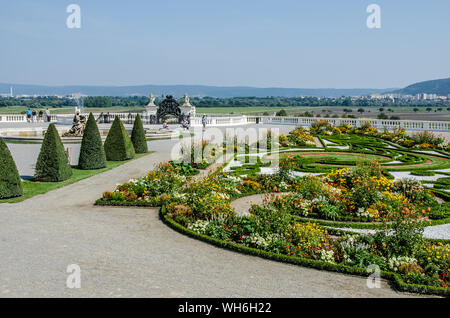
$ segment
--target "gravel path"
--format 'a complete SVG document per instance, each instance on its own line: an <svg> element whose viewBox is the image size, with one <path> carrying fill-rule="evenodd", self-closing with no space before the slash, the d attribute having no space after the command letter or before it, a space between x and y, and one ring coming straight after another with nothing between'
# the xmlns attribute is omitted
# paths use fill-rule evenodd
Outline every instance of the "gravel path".
<svg viewBox="0 0 450 318"><path fill-rule="evenodd" d="M384 280L379 289L368 289L364 278L317 270L271 261L218 248L175 232L159 220L157 208L132 208L94 207L93 203L103 192L132 177L142 176L157 163L168 158L174 141L154 141L151 148L157 152L92 177L19 203L0 205L0 296L5 297L397 297L418 296L394 292ZM81 269L81 289L66 288L67 269L68 264L78 264Z"/></svg>
<svg viewBox="0 0 450 318"><path fill-rule="evenodd" d="M235 211L238 215L244 216L248 216L250 213L249 211L252 205L262 205L266 199L272 195L278 195L276 196L288 194L286 193L282 193L260 194L255 194L247 196L242 197L232 201L231 206Z"/></svg>
<svg viewBox="0 0 450 318"><path fill-rule="evenodd" d="M425 227L423 236L426 238L437 239L441 239L450 240L450 224L445 224L443 225L431 226ZM337 228L344 230L357 233L373 234L376 233L376 230L359 229L347 228Z"/></svg>
<svg viewBox="0 0 450 318"><path fill-rule="evenodd" d="M231 206L235 210L238 215L249 215L249 210L253 204L261 205L268 194L255 194L248 196L242 197L232 201ZM443 224L445 225L429 226L425 227L424 234L424 238L443 239L450 239L450 224ZM358 233L374 234L377 231L373 230L362 229L344 228L338 228L340 229ZM284 195L287 193L275 193L280 195Z"/></svg>

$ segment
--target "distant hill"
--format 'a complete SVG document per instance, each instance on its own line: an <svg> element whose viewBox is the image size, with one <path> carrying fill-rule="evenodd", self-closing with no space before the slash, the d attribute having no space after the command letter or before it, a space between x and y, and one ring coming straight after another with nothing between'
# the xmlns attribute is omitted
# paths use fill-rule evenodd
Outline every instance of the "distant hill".
<svg viewBox="0 0 450 318"><path fill-rule="evenodd" d="M367 95L373 93L383 93L392 89L335 89L331 88L317 89L289 88L262 88L238 86L234 87L205 86L199 85L151 85L129 86L49 86L31 85L0 83L0 92L5 94L10 92L10 86L13 86L13 91L15 95L25 94L26 95L38 94L43 95L68 95L74 93L79 93L91 96L117 96L148 95L150 92L157 96L166 95L170 94L176 97L180 97L187 93L191 96L198 97L202 97L206 96L222 98L233 97L246 97L250 96L259 97L275 96L278 97L297 97L302 96L329 97L356 96Z"/></svg>
<svg viewBox="0 0 450 318"><path fill-rule="evenodd" d="M450 78L445 78L447 79L442 79L426 81L421 82L410 85L402 89L394 91L396 93L414 95L421 93L431 94L435 94L443 96L447 96L450 92Z"/></svg>

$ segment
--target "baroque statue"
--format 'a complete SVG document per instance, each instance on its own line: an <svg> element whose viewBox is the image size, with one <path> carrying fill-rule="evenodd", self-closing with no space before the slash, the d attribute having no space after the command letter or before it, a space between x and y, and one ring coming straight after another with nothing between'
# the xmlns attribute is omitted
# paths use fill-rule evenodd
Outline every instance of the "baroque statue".
<svg viewBox="0 0 450 318"><path fill-rule="evenodd" d="M86 116L82 115L81 115L77 112L74 117L72 127L69 131L66 132L61 136L66 137L82 137L85 128L86 122Z"/></svg>

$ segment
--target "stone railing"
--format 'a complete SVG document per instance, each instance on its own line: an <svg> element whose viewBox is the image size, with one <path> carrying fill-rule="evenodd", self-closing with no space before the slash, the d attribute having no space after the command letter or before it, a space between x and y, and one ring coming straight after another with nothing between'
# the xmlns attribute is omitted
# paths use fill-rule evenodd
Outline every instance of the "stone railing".
<svg viewBox="0 0 450 318"><path fill-rule="evenodd" d="M356 119L344 118L323 118L301 117L291 117L269 116L247 116L247 122L250 123L275 124L282 125L311 126L313 122L320 120L325 120L338 127L341 124L346 123L351 126L358 127L368 122L373 126L379 129L387 128L388 129L392 129L396 127L401 127L410 130L419 130L442 131L450 131L450 121L428 121L406 120L388 120L376 119L360 118Z"/></svg>
<svg viewBox="0 0 450 318"><path fill-rule="evenodd" d="M0 123L7 122L7 123L22 122L27 122L26 115L18 114L0 114Z"/></svg>
<svg viewBox="0 0 450 318"><path fill-rule="evenodd" d="M432 121L375 119L365 118L324 118L302 117L264 116L229 115L227 116L222 115L220 116L207 116L206 123L207 126L228 126L254 124L277 125L282 125L303 126L307 127L311 126L313 122L320 120L325 120L336 126L345 123L355 127L359 127L367 122L378 129L384 129L382 128L392 129L396 127L401 127L410 130L424 130L445 132L450 131L450 121ZM114 113L94 113L95 118L107 123L111 123L117 115L125 124L132 124L137 113ZM26 122L26 115L18 114L0 114L0 123L5 122ZM52 122L71 124L73 118L73 114L59 114L57 115L52 115ZM202 121L201 116L191 118L191 127L202 126ZM141 113L142 119L144 124L150 124L150 117Z"/></svg>

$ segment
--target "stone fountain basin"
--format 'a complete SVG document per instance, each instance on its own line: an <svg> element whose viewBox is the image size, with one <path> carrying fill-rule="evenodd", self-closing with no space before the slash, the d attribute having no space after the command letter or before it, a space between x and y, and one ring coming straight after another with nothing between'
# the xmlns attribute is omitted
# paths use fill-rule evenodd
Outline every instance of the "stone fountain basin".
<svg viewBox="0 0 450 318"><path fill-rule="evenodd" d="M45 131L47 130L47 127L23 127L21 128L0 128L0 137L6 140L14 141L29 142L40 142L43 140ZM146 129L146 138L169 138L178 137L180 133L180 130ZM62 126L56 126L56 130L57 129L62 141L65 143L70 142L81 142L82 137L62 137L62 135L72 127L67 125ZM104 141L109 131L109 128L98 128L102 139ZM131 135L132 129L127 129L127 132Z"/></svg>
<svg viewBox="0 0 450 318"><path fill-rule="evenodd" d="M0 137L6 140L14 141L31 142L39 142L43 140L45 131L47 130L47 127L29 127L25 128L0 128ZM81 142L82 137L61 137L62 142ZM71 126L55 126L60 136L69 130ZM99 129L102 139L102 140L106 139L109 129Z"/></svg>

